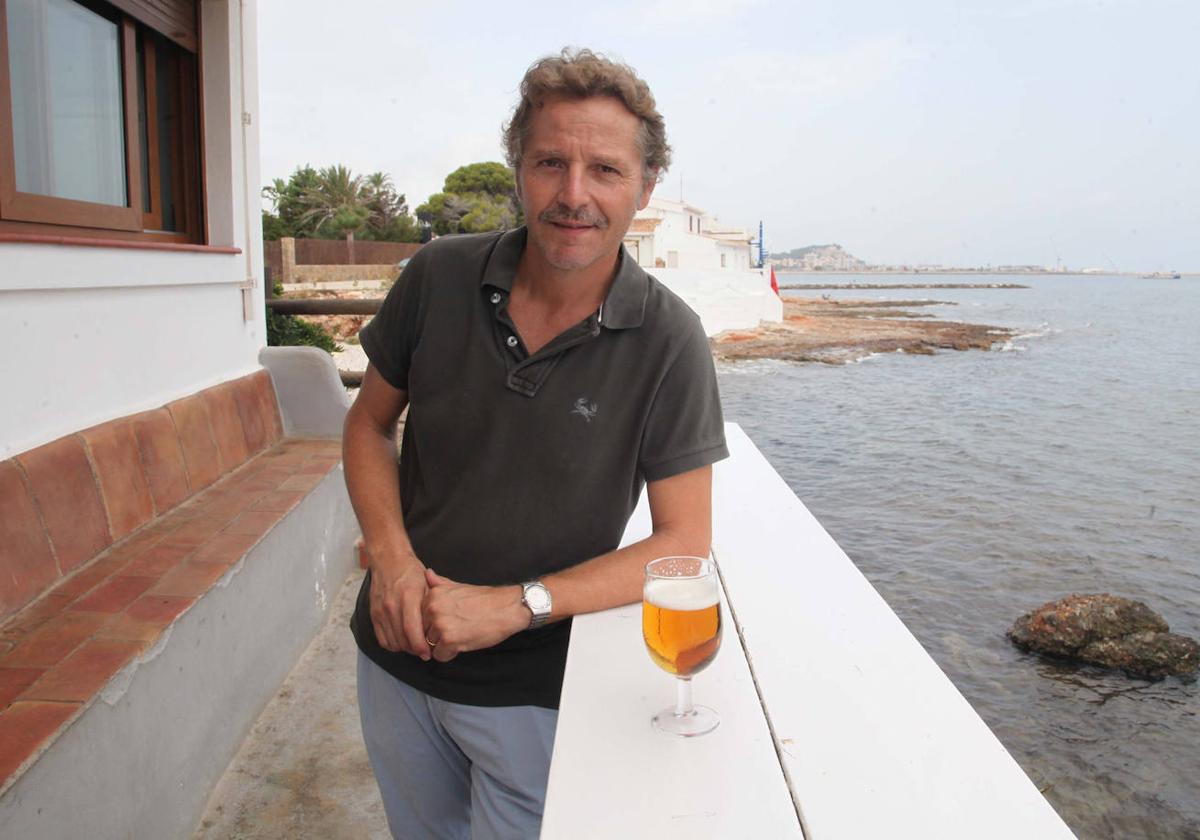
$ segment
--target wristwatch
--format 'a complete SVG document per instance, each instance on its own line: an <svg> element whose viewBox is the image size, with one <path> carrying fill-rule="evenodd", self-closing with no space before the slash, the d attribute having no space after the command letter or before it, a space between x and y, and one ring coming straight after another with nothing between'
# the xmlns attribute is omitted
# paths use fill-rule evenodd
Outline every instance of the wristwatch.
<svg viewBox="0 0 1200 840"><path fill-rule="evenodd" d="M538 580L533 580L522 584L523 589L522 602L531 612L532 616L529 626L529 630L539 628L549 620L552 610L552 597L547 587Z"/></svg>

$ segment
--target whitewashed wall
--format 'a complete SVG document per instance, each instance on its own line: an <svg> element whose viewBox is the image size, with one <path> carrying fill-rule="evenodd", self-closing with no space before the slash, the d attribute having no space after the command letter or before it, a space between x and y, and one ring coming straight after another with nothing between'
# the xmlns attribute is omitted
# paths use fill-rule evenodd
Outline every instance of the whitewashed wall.
<svg viewBox="0 0 1200 840"><path fill-rule="evenodd" d="M739 271L751 271L751 251L746 242L726 241L716 241L716 250L719 261L723 255L725 259L724 268Z"/></svg>
<svg viewBox="0 0 1200 840"><path fill-rule="evenodd" d="M709 336L728 330L754 328L762 321L781 322L783 315L782 300L771 290L769 269L762 273L758 270L738 271L727 269L675 269L653 268L648 271L684 300L700 317Z"/></svg>
<svg viewBox="0 0 1200 840"><path fill-rule="evenodd" d="M81 428L147 408L256 369L258 349L265 345L259 188L255 1L206 0L202 5L207 211L211 245L240 247L242 254L207 253L14 243L0 243L0 387L5 408L0 413L0 457L8 457ZM248 299L252 320L244 320L242 283L254 283Z"/></svg>

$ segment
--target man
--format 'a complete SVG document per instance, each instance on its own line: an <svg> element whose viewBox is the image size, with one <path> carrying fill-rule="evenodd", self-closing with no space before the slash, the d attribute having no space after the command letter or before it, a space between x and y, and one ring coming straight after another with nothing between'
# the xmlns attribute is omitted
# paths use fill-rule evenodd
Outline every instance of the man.
<svg viewBox="0 0 1200 840"><path fill-rule="evenodd" d="M407 838L535 838L540 821L572 616L638 601L645 563L661 555L708 555L710 540L711 464L727 455L712 360L700 321L680 300L643 272L622 250L623 236L669 162L665 131L648 87L630 69L583 50L543 59L530 67L504 141L528 225L506 233L443 238L419 251L360 340L371 361L361 391L345 422L344 461L348 486L371 562L352 623L359 649L359 696L364 735L394 836ZM644 484L652 513L653 535L618 551L617 545ZM393 438L397 417L408 407L399 467Z"/></svg>

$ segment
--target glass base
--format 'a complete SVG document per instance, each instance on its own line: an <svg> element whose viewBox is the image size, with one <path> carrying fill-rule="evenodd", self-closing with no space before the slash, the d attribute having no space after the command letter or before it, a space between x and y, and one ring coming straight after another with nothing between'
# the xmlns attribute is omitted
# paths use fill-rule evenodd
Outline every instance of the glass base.
<svg viewBox="0 0 1200 840"><path fill-rule="evenodd" d="M654 728L662 732L683 737L691 737L705 734L714 730L720 724L720 719L717 713L711 708L700 705L694 705L690 712L683 714L677 714L674 706L662 710L652 718L652 724Z"/></svg>

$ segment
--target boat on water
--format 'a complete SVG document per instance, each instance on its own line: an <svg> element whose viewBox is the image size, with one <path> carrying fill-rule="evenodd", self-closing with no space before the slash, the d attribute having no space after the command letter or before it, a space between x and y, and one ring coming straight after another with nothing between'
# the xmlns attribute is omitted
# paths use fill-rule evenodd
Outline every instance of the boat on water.
<svg viewBox="0 0 1200 840"><path fill-rule="evenodd" d="M1178 272L1155 272L1141 275L1141 279L1181 279L1181 274Z"/></svg>

